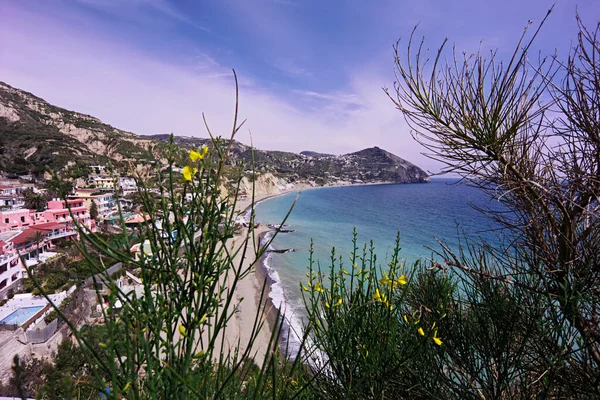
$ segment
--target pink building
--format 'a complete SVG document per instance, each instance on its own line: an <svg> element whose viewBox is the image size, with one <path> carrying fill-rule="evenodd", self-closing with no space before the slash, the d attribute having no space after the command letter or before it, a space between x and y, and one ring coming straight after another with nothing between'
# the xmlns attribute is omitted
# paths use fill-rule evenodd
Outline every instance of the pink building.
<svg viewBox="0 0 600 400"><path fill-rule="evenodd" d="M73 219L81 225L91 228L89 211L85 204L83 199L73 199L65 201L63 200L55 199L48 202L47 209L42 213L47 222L54 222L65 223L72 225Z"/></svg>
<svg viewBox="0 0 600 400"><path fill-rule="evenodd" d="M78 221L78 223L92 229L92 225L89 212L82 199L74 199L66 201L55 199L48 202L47 209L41 212L36 212L35 210L21 209L4 210L0 211L0 232L5 232L10 230L28 227L51 222L65 223L69 225L73 225L73 220Z"/></svg>

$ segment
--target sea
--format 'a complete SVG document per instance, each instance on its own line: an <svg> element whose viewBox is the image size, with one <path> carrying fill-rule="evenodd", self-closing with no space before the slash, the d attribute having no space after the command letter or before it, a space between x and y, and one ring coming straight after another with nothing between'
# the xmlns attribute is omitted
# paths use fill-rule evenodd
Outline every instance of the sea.
<svg viewBox="0 0 600 400"><path fill-rule="evenodd" d="M482 239L491 244L500 239L498 228L490 219L477 210L473 206L498 209L497 201L491 200L478 190L451 178L432 178L429 184L390 184L332 187L305 190L300 193L291 193L266 200L256 205L256 223L280 225L285 217L289 213L283 229L290 232L277 234L271 246L271 250L290 250L284 253L271 252L262 260L271 282L271 300L285 315L291 338L286 345L290 347L289 352L293 354L298 341L293 339L301 332L305 313L299 283L307 281L310 240L314 243L314 257L325 269L329 265L332 248L348 267L351 263L349 259L352 248L353 229L357 230L359 248L373 241L379 264L385 265L394 248L396 236L400 231L401 258L405 265L412 265L416 260L439 259L434 252L441 249L437 240L443 241L450 249L457 250L466 239Z"/></svg>

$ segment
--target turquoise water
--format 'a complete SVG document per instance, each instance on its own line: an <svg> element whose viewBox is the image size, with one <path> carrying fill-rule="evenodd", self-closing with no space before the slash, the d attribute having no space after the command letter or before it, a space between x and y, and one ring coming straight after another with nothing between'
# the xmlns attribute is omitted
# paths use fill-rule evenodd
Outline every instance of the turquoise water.
<svg viewBox="0 0 600 400"><path fill-rule="evenodd" d="M393 248L397 231L401 234L401 258L410 263L420 258L429 258L434 255L429 248L439 249L436 238L443 240L450 248L457 249L459 245L459 233L464 237L481 238L491 243L497 242L499 233L493 230L492 222L469 205L499 207L477 190L457 183L457 179L434 179L429 184L373 185L316 189L303 191L299 196L294 193L267 200L256 207L256 222L279 224L297 197L297 202L285 225L294 232L277 235L272 247L276 249L295 249L285 254L271 253L265 262L273 281L271 297L276 306L282 305L286 310L286 316L295 321L296 330L301 323L303 306L300 295L299 282L306 280L310 240L313 239L316 259L320 260L322 266L328 265L332 247L344 257L344 261L348 266L353 227L357 228L360 247L373 239L379 262L385 263L386 256Z"/></svg>
<svg viewBox="0 0 600 400"><path fill-rule="evenodd" d="M5 324L12 325L16 324L20 326L28 320L43 308L43 306L33 306L29 307L23 307L18 309L0 321L0 323Z"/></svg>

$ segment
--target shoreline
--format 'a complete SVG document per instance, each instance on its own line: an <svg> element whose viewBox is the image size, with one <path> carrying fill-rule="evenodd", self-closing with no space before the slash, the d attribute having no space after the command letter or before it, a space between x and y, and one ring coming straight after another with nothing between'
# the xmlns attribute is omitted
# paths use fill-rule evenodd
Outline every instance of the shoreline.
<svg viewBox="0 0 600 400"><path fill-rule="evenodd" d="M285 319L285 301L279 305L275 305L271 296L274 281L270 274L272 269L265 264L268 260L270 253L266 251L261 257L257 258L255 253L242 260L249 268L252 264L252 270L246 278L240 281L236 290L238 299L253 299L253 301L241 302L235 320L237 334L233 335L229 334L227 340L232 343L246 336L243 329L254 325L254 318L264 306L265 312L265 324L258 333L252 350L255 360L261 362L265 359L266 353L269 349L269 342L272 334L278 323L278 315ZM396 184L392 182L378 182L376 183L346 184L322 186L311 186L304 184L300 187L282 191L273 194L259 193L247 199L236 201L236 213L245 217L260 203L277 197L293 193L300 195L302 191L307 190L352 186L383 185ZM256 241L261 247L266 235L277 230L254 220L258 226L254 228L254 232L248 239L252 242ZM282 348L285 339L289 346L290 341L284 337L285 333L291 335L292 329L283 325L281 329L281 333L277 345L283 358L286 350ZM234 237L235 241L245 239L245 234ZM261 293L264 298L261 305Z"/></svg>

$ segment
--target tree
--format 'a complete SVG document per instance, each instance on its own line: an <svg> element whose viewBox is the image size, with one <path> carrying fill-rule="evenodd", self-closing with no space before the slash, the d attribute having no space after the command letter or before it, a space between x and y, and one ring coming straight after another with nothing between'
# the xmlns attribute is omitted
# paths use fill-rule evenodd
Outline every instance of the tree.
<svg viewBox="0 0 600 400"><path fill-rule="evenodd" d="M90 211L90 217L95 220L98 218L99 213L97 204L95 200L92 200L91 203L89 213Z"/></svg>
<svg viewBox="0 0 600 400"><path fill-rule="evenodd" d="M579 33L567 59L563 61L553 56L535 62L528 56L532 45L551 10L531 37L525 31L508 62L498 61L496 52L461 56L455 51L446 59L444 42L429 66L423 40L415 47L414 30L405 55L395 46L396 81L393 92L385 91L410 124L413 137L427 149L428 156L445 164L444 171L460 175L467 183L480 189L503 206L502 210L482 209L505 230L509 239L498 250L486 249L479 258L456 254L444 246L440 252L446 263L439 268L455 268L468 276L469 281L480 293L486 285L503 286L501 293L520 294L519 309L536 316L538 330L532 339L523 343L530 365L522 366L531 383L547 396L594 397L599 395L600 369L600 312L596 304L600 291L600 84L600 23L589 30L577 15ZM481 262L491 256L493 263Z"/></svg>
<svg viewBox="0 0 600 400"><path fill-rule="evenodd" d="M34 192L33 189L27 189L22 192L24 200L25 207L29 209L34 209L39 212L44 210L46 207L49 199L46 195L39 193Z"/></svg>

